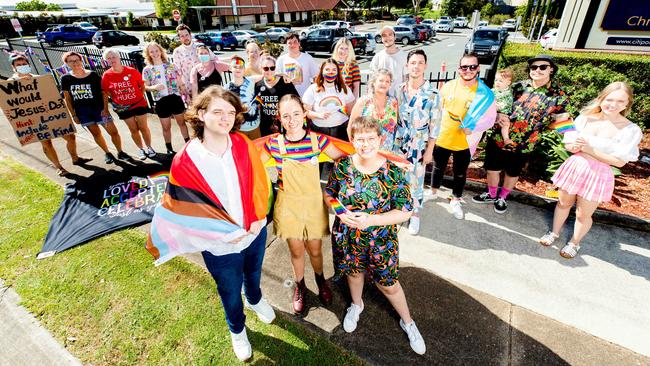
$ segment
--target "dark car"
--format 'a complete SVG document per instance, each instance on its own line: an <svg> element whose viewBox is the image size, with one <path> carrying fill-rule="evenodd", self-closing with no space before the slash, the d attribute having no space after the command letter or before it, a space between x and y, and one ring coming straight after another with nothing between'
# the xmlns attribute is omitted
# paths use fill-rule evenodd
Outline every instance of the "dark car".
<svg viewBox="0 0 650 366"><path fill-rule="evenodd" d="M425 24L421 24L413 26L420 34L420 41L425 41L435 37L436 33L434 29L430 26Z"/></svg>
<svg viewBox="0 0 650 366"><path fill-rule="evenodd" d="M472 52L476 53L481 63L491 63L496 56L504 40L504 39L501 29L497 28L490 28L487 27L483 28L478 28L472 35L469 41L465 47L466 52Z"/></svg>
<svg viewBox="0 0 650 366"><path fill-rule="evenodd" d="M363 35L359 35L352 33L349 29L343 28L338 28L334 29L328 28L323 29L318 29L307 34L307 36L300 41L303 51L308 52L321 51L332 52L337 41L343 37L347 38L351 43L356 53L361 53L365 52L366 44L366 37Z"/></svg>
<svg viewBox="0 0 650 366"><path fill-rule="evenodd" d="M197 34L192 34L193 39L197 42L200 43L213 50L215 50L215 43L210 35L206 33L195 33Z"/></svg>
<svg viewBox="0 0 650 366"><path fill-rule="evenodd" d="M124 33L126 32L111 30L102 30L96 32L94 36L92 37L92 41L96 47L100 49L104 47L109 47L121 45L125 46L134 45L138 45L141 43L137 37Z"/></svg>
<svg viewBox="0 0 650 366"><path fill-rule="evenodd" d="M214 43L214 50L219 51L225 48L230 48L234 51L238 44L236 37L230 32L224 31L216 31L212 32L207 33L211 38Z"/></svg>
<svg viewBox="0 0 650 366"><path fill-rule="evenodd" d="M89 31L79 26L73 25L58 25L47 28L45 32L36 32L36 37L39 42L44 42L56 46L63 46L66 42L71 43L85 42L86 43L92 43L92 39L95 32L93 31Z"/></svg>

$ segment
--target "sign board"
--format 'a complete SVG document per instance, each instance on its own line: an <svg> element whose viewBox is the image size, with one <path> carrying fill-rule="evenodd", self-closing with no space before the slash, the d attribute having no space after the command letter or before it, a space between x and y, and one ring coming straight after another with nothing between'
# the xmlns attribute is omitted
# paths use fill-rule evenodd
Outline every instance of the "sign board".
<svg viewBox="0 0 650 366"><path fill-rule="evenodd" d="M19 33L23 32L22 26L17 18L12 18L11 21L11 23L14 29L17 33Z"/></svg>
<svg viewBox="0 0 650 366"><path fill-rule="evenodd" d="M27 79L0 81L0 107L9 121L21 145L52 139L75 133L75 127L64 102L58 90L52 75L48 74Z"/></svg>
<svg viewBox="0 0 650 366"><path fill-rule="evenodd" d="M178 9L174 9L172 12L173 17L175 21L179 21L181 17L181 14L179 10Z"/></svg>
<svg viewBox="0 0 650 366"><path fill-rule="evenodd" d="M601 25L602 30L609 31L646 31L650 30L650 6L646 4L640 6L638 0L617 0L615 1L610 1L608 5L602 20Z"/></svg>

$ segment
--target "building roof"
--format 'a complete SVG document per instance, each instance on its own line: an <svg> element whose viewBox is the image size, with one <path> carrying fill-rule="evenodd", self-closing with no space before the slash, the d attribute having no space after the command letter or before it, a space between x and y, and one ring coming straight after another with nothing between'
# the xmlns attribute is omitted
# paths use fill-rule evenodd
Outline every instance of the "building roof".
<svg viewBox="0 0 650 366"><path fill-rule="evenodd" d="M331 10L343 0L277 0L278 8L279 13L310 11L325 10ZM236 10L239 16L245 15L264 14L274 13L273 0L234 0L238 6L259 6L252 8L242 8ZM216 0L214 5L229 7L215 10L215 15L234 15L232 9L232 0Z"/></svg>

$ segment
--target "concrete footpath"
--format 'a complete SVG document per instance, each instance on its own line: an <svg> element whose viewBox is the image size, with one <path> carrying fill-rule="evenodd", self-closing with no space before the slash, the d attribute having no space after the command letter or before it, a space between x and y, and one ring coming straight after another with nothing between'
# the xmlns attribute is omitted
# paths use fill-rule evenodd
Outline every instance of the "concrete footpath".
<svg viewBox="0 0 650 366"><path fill-rule="evenodd" d="M465 221L451 217L445 197L449 192L442 190L436 198L424 204L421 235L411 237L404 229L400 231L401 278L413 316L427 344L427 354L418 356L410 350L406 336L399 327L397 315L375 288L367 286L364 296L366 308L361 317L358 329L352 334L345 333L340 325L348 303L346 283L333 283L336 299L327 309L318 303L316 287L308 265L306 280L311 292L307 299L310 308L304 317L290 315L290 299L293 292L287 244L271 236L265 259L263 282L264 294L279 312L352 351L371 364L483 365L487 364L510 365L650 365L650 242L644 232L596 223L583 244L580 256L570 261L558 256L559 247L544 248L535 242L550 226L552 212L509 201L509 211L503 215L496 214L490 205L484 206L471 203L471 192L466 192ZM62 184L70 181L57 176L37 144L20 147L6 119L0 116L0 151ZM114 165L106 168L102 154L87 131L80 129L77 140L80 156L94 158L88 165L93 169L120 169ZM25 328L20 347L8 348L2 343L7 337L4 328L0 328L0 364L10 364L15 352L31 353L30 333L44 331ZM72 172L75 179L90 175L93 171L71 165L63 140L54 143L65 168ZM164 151L159 121L153 115L149 120L156 151ZM135 147L124 124L118 121L125 150L134 155ZM327 278L332 276L330 242L326 239L323 248ZM0 324L22 318L27 314L0 311ZM565 230L558 243L565 243L571 230ZM174 126L175 148L182 143ZM68 354L53 364L70 363ZM21 364L45 364L35 359Z"/></svg>

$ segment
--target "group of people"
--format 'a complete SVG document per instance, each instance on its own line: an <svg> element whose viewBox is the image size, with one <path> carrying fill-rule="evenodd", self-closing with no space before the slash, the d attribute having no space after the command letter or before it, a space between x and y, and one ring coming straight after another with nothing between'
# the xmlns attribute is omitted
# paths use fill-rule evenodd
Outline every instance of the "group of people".
<svg viewBox="0 0 650 366"><path fill-rule="evenodd" d="M428 56L419 48L406 53L395 45L395 32L388 26L380 31L385 48L373 57L367 94L360 95L360 75L352 44L344 38L337 41L333 55L318 66L311 56L301 51L297 34L287 36L287 52L276 60L251 43L246 48L247 58L218 59L206 48L192 42L190 29L182 24L176 29L182 44L174 50L172 64L157 43L146 44L144 54L147 65L142 73L120 63L119 54L110 48L103 53L111 68L101 77L83 68L81 55L69 51L62 58L72 71L61 80L62 90L75 122L87 127L106 154L107 164L115 160L101 134L100 125L108 132L121 160L130 158L122 149L120 137L108 111L109 99L117 116L127 124L142 160L155 155L146 118L149 108L144 94L151 91L168 153L175 153L171 141L172 117L186 142L172 162L170 185L152 224L151 248L173 239L159 233L156 216L180 227L202 217L229 224L213 225L206 221L174 240L189 245L205 242L201 250L223 303L235 353L242 361L251 357L252 350L246 335L244 305L269 324L276 315L261 294L260 281L266 238L266 216L270 194L263 164L271 161L277 172L278 190L273 212L274 233L288 243L295 284L291 307L296 315L305 312L305 251L312 265L321 303L329 305L333 294L323 273L322 238L331 234L335 278L346 277L352 301L342 321L345 332L353 332L364 309L362 293L367 276L386 297L400 316L400 323L415 353L425 354L426 345L412 318L399 279L398 225L408 221L408 232L416 236L420 227L419 215L425 199L440 188L448 161L452 157L453 180L449 208L455 218L463 219L462 197L469 163L483 132L487 130L484 167L488 175L488 190L472 198L473 203L492 204L497 213L507 212L507 200L544 129L573 121L567 110L568 97L553 77L559 68L551 56L541 55L528 60L529 79L512 84L512 74L506 70L499 73L494 93L479 79L480 67L476 54L464 54L458 64L459 77L446 83L440 90L424 77ZM622 81L610 84L574 121L575 128L564 134L565 147L573 154L552 177L560 192L551 230L539 240L548 247L556 240L573 204L578 203L573 237L559 252L563 257L574 258L591 224L591 216L599 203L611 199L615 179L609 166L620 166L637 159L642 130L626 118L633 101L632 89ZM324 155L333 161L325 188L321 190L319 162ZM17 78L30 77L27 59L19 56L12 60ZM44 141L43 148L56 167L64 173L50 141ZM434 162L432 190L424 188L425 167ZM86 162L75 153L73 134L66 139L74 164ZM231 71L231 81L224 86L221 71ZM336 215L330 230L327 209ZM220 232L232 224L238 231ZM186 123L194 130L191 138Z"/></svg>

